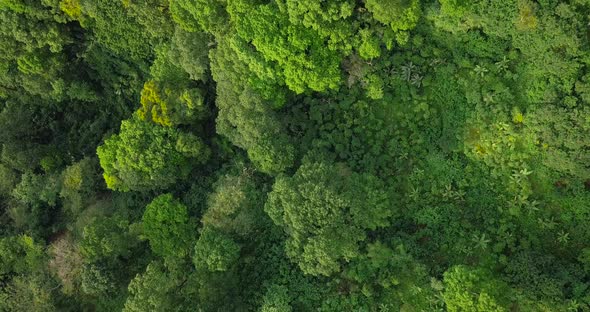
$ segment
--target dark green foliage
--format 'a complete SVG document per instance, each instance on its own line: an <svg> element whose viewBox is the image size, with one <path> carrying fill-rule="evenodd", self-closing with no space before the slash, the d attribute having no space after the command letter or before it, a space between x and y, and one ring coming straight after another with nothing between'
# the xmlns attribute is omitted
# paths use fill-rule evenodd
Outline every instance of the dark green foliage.
<svg viewBox="0 0 590 312"><path fill-rule="evenodd" d="M572 176L582 180L590 176L590 155L587 151L590 146L590 139L588 135L590 132L590 125L588 122L588 116L590 116L590 109L583 107L567 109L562 107L548 106L536 109L524 117L526 125L536 136L543 158L542 163L549 169L556 172L559 176Z"/></svg>
<svg viewBox="0 0 590 312"><path fill-rule="evenodd" d="M432 286L425 267L413 258L399 241L394 249L378 241L367 245L366 254L353 261L345 276L360 285L362 294L373 299L368 301L368 305L374 305L380 302L385 305L394 306L404 306L408 308L419 309L431 308L436 299L439 290ZM422 289L420 296L416 296L415 289Z"/></svg>
<svg viewBox="0 0 590 312"><path fill-rule="evenodd" d="M225 271L233 265L234 265L239 256L240 247L230 238L214 230L210 227L205 227L201 232L195 248L195 257L193 261L196 267L206 269L213 272L218 271Z"/></svg>
<svg viewBox="0 0 590 312"><path fill-rule="evenodd" d="M107 294L116 290L114 283L114 278L111 272L106 271L102 268L93 264L84 266L81 273L81 285L82 291L86 294L93 296L103 296Z"/></svg>
<svg viewBox="0 0 590 312"><path fill-rule="evenodd" d="M142 218L143 233L148 239L153 252L164 257L168 256L173 257L185 257L189 252L189 247L193 241L195 233L195 228L192 220L189 218L187 208L170 194L157 196L146 208Z"/></svg>
<svg viewBox="0 0 590 312"><path fill-rule="evenodd" d="M110 1L106 0L96 1L91 1L81 0L81 5L85 14L89 17L88 26L92 29L97 41L122 58L138 62L147 62L153 55L152 49L159 38L155 38L156 42L152 41L152 37L145 30L145 26L141 24L137 16L133 16L131 12L124 6L123 1Z"/></svg>
<svg viewBox="0 0 590 312"><path fill-rule="evenodd" d="M291 167L294 161L294 147L285 131L276 112L272 109L272 105L252 89L244 86L244 75L248 75L246 65L238 61L235 54L229 47L229 42L221 42L219 48L212 51L212 74L217 83L217 91L219 95L215 101L219 111L216 123L216 128L218 133L227 137L233 144L246 150L253 163L261 170L268 173L276 173L281 172Z"/></svg>
<svg viewBox="0 0 590 312"><path fill-rule="evenodd" d="M129 232L129 222L120 215L116 215L106 218L98 218L86 226L83 231L83 237L80 243L82 253L87 261L94 262L104 259L116 259L120 257L126 258L130 256L132 250L138 243L138 238Z"/></svg>
<svg viewBox="0 0 590 312"><path fill-rule="evenodd" d="M286 243L287 253L305 273L316 275L330 275L340 271L342 264L359 256L359 243L367 239L367 231L387 226L396 209L392 202L382 181L369 174L358 174L341 164L332 165L322 161L318 162L304 158L304 162L293 177L279 177L274 185L265 209L276 224L283 227L289 238Z"/></svg>
<svg viewBox="0 0 590 312"><path fill-rule="evenodd" d="M152 40L150 40L150 44L160 41L165 41L171 36L174 31L174 24L169 22L171 18L168 12L168 0L149 0L147 1L122 1L122 3L129 15L125 20L135 19L142 27L144 31L148 33Z"/></svg>
<svg viewBox="0 0 590 312"><path fill-rule="evenodd" d="M85 158L65 168L62 173L60 179L61 189L59 195L63 202L63 207L70 211L73 218L77 218L79 213L88 205L94 203L97 191L101 189L101 181L97 177L98 165L95 159Z"/></svg>
<svg viewBox="0 0 590 312"><path fill-rule="evenodd" d="M257 182L257 178L251 168L238 166L233 172L223 175L216 181L214 191L208 195L207 210L202 219L203 227L212 227L231 235L238 237L247 237L258 230L266 216L262 209L265 199L264 194Z"/></svg>
<svg viewBox="0 0 590 312"><path fill-rule="evenodd" d="M0 166L0 193L4 197L8 196L17 183L18 176L16 171L2 164Z"/></svg>
<svg viewBox="0 0 590 312"><path fill-rule="evenodd" d="M185 284L188 280L181 275L186 272L170 270L158 262L152 262L147 267L144 273L138 275L129 283L129 296L126 301L122 311L130 312L151 311L183 311L195 307L194 299L190 299L190 295L194 298L195 294L191 293L185 293L179 290L186 288Z"/></svg>
<svg viewBox="0 0 590 312"><path fill-rule="evenodd" d="M8 275L16 273L16 274L20 274L32 271L36 271L41 268L44 255L41 246L36 243L30 236L23 235L18 237L14 236L10 237L3 237L0 241L0 249L1 253L0 262L0 277L4 278Z"/></svg>
<svg viewBox="0 0 590 312"><path fill-rule="evenodd" d="M56 307L55 300L50 290L52 285L48 277L41 276L35 276L31 277L16 277L7 285L3 287L0 293L0 310L5 311L39 311L46 312L59 311Z"/></svg>
<svg viewBox="0 0 590 312"><path fill-rule="evenodd" d="M211 42L211 37L206 33L190 33L177 28L172 39L171 46L169 53L171 60L176 62L185 72L189 74L190 78L194 80L207 80L208 65L209 61L208 56L209 46Z"/></svg>

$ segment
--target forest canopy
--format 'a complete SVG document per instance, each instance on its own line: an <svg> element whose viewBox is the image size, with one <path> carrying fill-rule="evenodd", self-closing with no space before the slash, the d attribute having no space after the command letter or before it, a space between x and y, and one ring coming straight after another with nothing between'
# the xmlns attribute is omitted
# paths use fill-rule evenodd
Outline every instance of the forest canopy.
<svg viewBox="0 0 590 312"><path fill-rule="evenodd" d="M47 311L145 312L150 311L322 311L487 312L516 311L590 311L590 0L0 0L0 312Z"/></svg>

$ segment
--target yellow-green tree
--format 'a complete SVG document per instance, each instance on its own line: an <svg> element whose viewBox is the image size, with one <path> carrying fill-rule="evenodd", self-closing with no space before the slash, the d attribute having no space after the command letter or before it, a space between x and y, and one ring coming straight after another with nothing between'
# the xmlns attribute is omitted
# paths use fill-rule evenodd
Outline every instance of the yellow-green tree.
<svg viewBox="0 0 590 312"><path fill-rule="evenodd" d="M108 187L115 190L124 191L141 191L165 188L173 184L179 179L186 177L195 163L203 163L209 158L209 148L197 137L191 134L181 132L174 128L164 127L142 120L135 115L133 118L123 121L121 125L121 131L107 139L104 144L98 147L97 151L104 173L104 177ZM185 146L184 142L191 142L190 148Z"/></svg>

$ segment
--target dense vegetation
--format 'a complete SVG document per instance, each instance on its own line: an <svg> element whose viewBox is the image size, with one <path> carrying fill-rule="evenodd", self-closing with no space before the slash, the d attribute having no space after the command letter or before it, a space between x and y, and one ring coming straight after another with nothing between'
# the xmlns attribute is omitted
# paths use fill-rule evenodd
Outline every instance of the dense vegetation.
<svg viewBox="0 0 590 312"><path fill-rule="evenodd" d="M590 311L590 0L7 0L0 0L0 311L251 311L274 312L303 311Z"/></svg>

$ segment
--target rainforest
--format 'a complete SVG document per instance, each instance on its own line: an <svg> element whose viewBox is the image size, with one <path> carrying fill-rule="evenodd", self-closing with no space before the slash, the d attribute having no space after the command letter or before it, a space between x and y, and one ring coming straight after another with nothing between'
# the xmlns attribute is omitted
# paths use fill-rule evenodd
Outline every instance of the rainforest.
<svg viewBox="0 0 590 312"><path fill-rule="evenodd" d="M322 312L562 312L590 311L590 0L0 0L0 312L169 312L197 311Z"/></svg>

